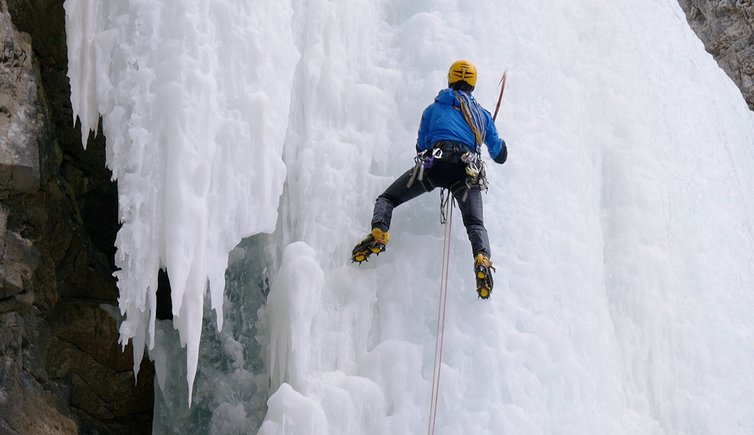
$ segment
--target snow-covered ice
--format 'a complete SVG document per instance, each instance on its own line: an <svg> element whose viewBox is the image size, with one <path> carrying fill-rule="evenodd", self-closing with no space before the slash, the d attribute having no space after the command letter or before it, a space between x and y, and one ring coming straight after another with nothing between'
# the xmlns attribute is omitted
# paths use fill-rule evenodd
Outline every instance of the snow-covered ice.
<svg viewBox="0 0 754 435"><path fill-rule="evenodd" d="M510 161L501 167L488 160L490 191L485 197L485 216L497 271L492 299L482 302L474 294L471 251L459 218L454 222L437 434L600 434L753 433L754 415L747 404L754 391L748 365L753 358L754 213L754 117L738 91L691 32L676 0L529 2L311 0L254 4L235 0L149 1L65 0L73 107L87 133L102 115L109 164L118 180L122 228L117 238L122 342L135 341L135 367L146 345L158 369L155 431L272 434L421 433L427 431L443 239L437 191L395 209L389 250L360 268L349 263L350 248L367 233L374 198L411 165L420 114L444 85L448 66L459 57L473 60L479 71L476 99L493 110L500 76L508 68L508 85L497 126L509 145ZM172 280L175 321L154 323L154 294L158 267L166 267Z"/></svg>

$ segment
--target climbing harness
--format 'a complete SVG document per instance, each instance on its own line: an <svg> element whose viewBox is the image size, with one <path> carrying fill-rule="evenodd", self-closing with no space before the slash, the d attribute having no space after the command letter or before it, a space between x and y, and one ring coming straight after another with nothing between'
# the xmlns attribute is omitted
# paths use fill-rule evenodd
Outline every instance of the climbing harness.
<svg viewBox="0 0 754 435"><path fill-rule="evenodd" d="M442 360L445 318L447 301L447 291L449 267L451 233L452 219L452 198L448 192L447 199L444 203L446 209L443 216L447 213L447 222L444 222L445 228L442 269L440 292L440 297L438 311L438 318L434 359L432 391L428 429L428 435L433 435L435 431L440 380L440 372Z"/></svg>
<svg viewBox="0 0 754 435"><path fill-rule="evenodd" d="M460 155L459 159L465 166L465 172L467 176L463 181L465 191L460 201L466 201L469 189L476 187L487 193L489 185L486 176L486 167L480 153L468 151ZM423 182L425 171L431 168L436 160L442 159L445 153L441 147L436 147L431 150L426 150L419 153L414 158L415 164L413 168L406 187L410 188L416 181ZM454 188L452 193L456 193L458 189Z"/></svg>

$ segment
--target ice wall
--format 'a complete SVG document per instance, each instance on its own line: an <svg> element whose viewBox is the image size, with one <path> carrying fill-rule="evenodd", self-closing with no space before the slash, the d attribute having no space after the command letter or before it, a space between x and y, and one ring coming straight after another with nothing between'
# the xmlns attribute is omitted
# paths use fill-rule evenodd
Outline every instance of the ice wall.
<svg viewBox="0 0 754 435"><path fill-rule="evenodd" d="M752 198L754 191L754 120L739 93L693 35L675 0L532 2L309 0L274 4L143 2L112 4L66 1L74 108L87 131L103 113L109 162L118 178L124 227L118 239L123 340L133 337L138 348L149 337L156 267L176 268L180 300L177 325L189 351L186 371L160 364L179 351L175 342L155 343L158 364L167 374L192 378L197 358L206 377L190 425L156 424L158 434L175 428L214 433L421 433L426 431L431 387L442 237L436 191L396 209L388 251L360 268L348 263L351 246L367 232L374 198L411 164L420 113L445 83L447 67L458 58L472 59L480 73L475 96L492 109L501 72L509 69L508 89L497 125L510 147L510 161L501 167L489 162L490 192L483 198L497 272L492 300L479 301L474 291L470 248L456 211L437 429L442 434L595 434L754 433L754 418L746 405L754 390L747 368L754 355L749 342L754 333ZM232 329L212 336L205 327L203 350L197 357L205 283L209 277L213 308L220 310L227 254L241 237L274 228L269 238L245 242L230 256L254 260L248 274L272 278L266 305L256 313L248 313L249 276L232 269L225 302ZM266 360L265 384L250 367L249 350L258 344ZM265 389L269 395L266 412L247 392ZM180 421L184 414L172 412L168 397L159 416Z"/></svg>
<svg viewBox="0 0 754 435"><path fill-rule="evenodd" d="M120 230L116 239L120 312L126 317L120 326L121 344L134 340L134 367L137 371L145 345L154 347L155 299L158 267L166 268L171 280L173 323L187 352L188 384L192 385L196 369L205 291L209 288L218 328L222 328L222 304L228 253L243 237L274 230L279 199L286 170L281 156L290 99L290 84L298 54L292 43L290 6L269 3L256 5L241 1L129 1L69 0L65 1L69 67L74 117L81 121L84 145L90 130L96 129L100 115L107 142L107 163L118 183Z"/></svg>
<svg viewBox="0 0 754 435"><path fill-rule="evenodd" d="M500 73L509 68L509 87L498 125L510 147L510 163L488 168L492 186L485 200L485 216L492 240L497 286L489 303L475 299L468 242L456 219L437 433L523 434L745 433L754 429L754 422L742 399L754 391L745 373L753 354L746 343L754 331L750 290L754 279L751 193L754 188L753 120L738 92L703 49L674 1L598 2L370 2L353 6L373 8L357 15L349 2L306 2L293 9L301 59L294 83L292 111L284 158L290 169L282 207L281 246L303 240L312 250L291 244L276 278L266 308L272 334L267 356L272 382L268 413L259 433L425 433L429 408L442 237L436 192L396 209L389 251L359 269L347 263L349 248L366 233L374 197L410 165L420 112L444 83L447 66L457 58L472 58L481 73L476 97L492 108ZM301 279L302 270L313 270L315 262L325 274L322 286ZM335 59L338 73L329 73Z"/></svg>

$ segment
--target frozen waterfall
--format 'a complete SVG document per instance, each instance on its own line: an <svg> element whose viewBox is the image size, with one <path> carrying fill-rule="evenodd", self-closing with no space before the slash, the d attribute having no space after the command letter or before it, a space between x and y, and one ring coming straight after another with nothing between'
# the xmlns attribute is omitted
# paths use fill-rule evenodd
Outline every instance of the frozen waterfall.
<svg viewBox="0 0 754 435"><path fill-rule="evenodd" d="M485 107L493 109L502 70L510 71L505 99L497 124L511 155L504 167L489 163L490 192L485 196L485 218L492 244L496 286L489 302L478 300L474 291L471 252L459 218L453 229L448 305L437 427L438 434L753 434L754 416L747 401L754 395L754 379L748 375L754 332L754 118L737 90L691 32L676 0L487 1L309 0L248 3L240 0L65 0L72 105L85 137L101 117L107 144L107 162L118 182L121 228L116 242L122 343L134 342L136 371L146 347L158 370L155 433L412 434L427 432L443 233L436 191L396 208L388 251L359 268L349 263L350 248L367 232L374 198L411 165L420 114L445 84L448 65L460 57L474 61L481 75L474 95ZM167 268L172 284L173 321L155 321L157 269Z"/></svg>

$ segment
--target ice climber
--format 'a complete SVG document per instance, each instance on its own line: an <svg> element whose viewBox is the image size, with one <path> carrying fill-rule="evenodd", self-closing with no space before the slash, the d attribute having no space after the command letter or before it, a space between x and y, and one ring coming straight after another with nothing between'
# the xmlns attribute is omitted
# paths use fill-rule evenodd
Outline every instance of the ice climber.
<svg viewBox="0 0 754 435"><path fill-rule="evenodd" d="M352 250L352 260L359 263L367 260L370 255L384 251L389 239L389 230L393 209L401 204L437 187L448 189L452 192L460 210L472 248L477 291L480 298L487 299L493 288L491 255L488 235L483 222L482 189L486 189L486 180L480 152L482 143L486 144L490 155L496 163L503 164L507 158L507 145L499 136L491 114L479 105L471 94L476 84L477 74L475 66L467 60L458 60L452 64L448 72L448 88L441 90L432 104L424 110L418 131L416 165L398 178L376 200L371 225L373 230Z"/></svg>

